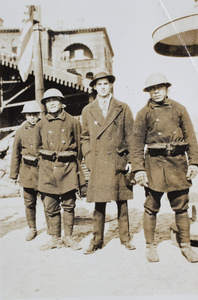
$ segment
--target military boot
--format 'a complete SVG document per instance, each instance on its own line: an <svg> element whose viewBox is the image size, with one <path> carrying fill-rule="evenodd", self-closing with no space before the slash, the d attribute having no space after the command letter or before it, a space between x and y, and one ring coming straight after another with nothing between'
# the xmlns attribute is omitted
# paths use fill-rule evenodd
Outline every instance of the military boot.
<svg viewBox="0 0 198 300"><path fill-rule="evenodd" d="M37 234L36 223L36 210L35 208L31 208L25 207L25 210L27 222L30 229L29 230L28 234L26 236L26 241L30 241L35 238Z"/></svg>
<svg viewBox="0 0 198 300"><path fill-rule="evenodd" d="M30 229L27 235L26 236L26 241L30 241L36 237L37 233L37 229L35 228L30 228Z"/></svg>
<svg viewBox="0 0 198 300"><path fill-rule="evenodd" d="M182 254L184 255L189 262L193 263L198 262L198 254L192 250L190 243L181 243L180 246Z"/></svg>
<svg viewBox="0 0 198 300"><path fill-rule="evenodd" d="M49 250L56 248L60 248L62 247L61 234L61 215L60 213L54 216L50 217L49 218L49 224L51 228L52 233L52 237L50 241L46 244L40 247L40 250L44 251Z"/></svg>
<svg viewBox="0 0 198 300"><path fill-rule="evenodd" d="M156 244L154 243L150 244L146 244L146 257L149 262L159 262L159 258L156 248Z"/></svg>
<svg viewBox="0 0 198 300"><path fill-rule="evenodd" d="M83 248L72 238L72 237L74 221L74 210L70 211L65 211L64 209L63 214L63 220L64 234L65 234L62 241L63 241L64 246L67 248L71 248L74 250L79 250Z"/></svg>
<svg viewBox="0 0 198 300"><path fill-rule="evenodd" d="M64 236L63 239L64 246L67 248L69 247L73 249L74 250L79 250L83 248L73 239L72 238L71 236Z"/></svg>

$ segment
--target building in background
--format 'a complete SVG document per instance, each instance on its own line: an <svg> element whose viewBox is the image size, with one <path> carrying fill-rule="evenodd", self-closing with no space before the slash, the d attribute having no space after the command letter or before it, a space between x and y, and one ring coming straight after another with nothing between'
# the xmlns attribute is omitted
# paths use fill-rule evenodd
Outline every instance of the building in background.
<svg viewBox="0 0 198 300"><path fill-rule="evenodd" d="M93 100L94 96L94 91L89 87L89 83L93 76L99 69L103 69L110 73L112 72L112 61L114 54L106 29L103 27L101 28L93 28L83 29L54 31L48 28L42 28L41 35L43 69L44 83L44 89L53 88L59 89L65 97L66 110L71 114L75 116L80 116L83 107ZM0 99L1 113L0 122L0 140L5 132L9 131L11 126L18 126L23 121L20 113L25 102L30 101L35 99L35 94L34 71L32 68L27 80L23 82L20 77L18 69L17 47L20 34L20 29L7 29L3 27L3 21L0 17Z"/></svg>

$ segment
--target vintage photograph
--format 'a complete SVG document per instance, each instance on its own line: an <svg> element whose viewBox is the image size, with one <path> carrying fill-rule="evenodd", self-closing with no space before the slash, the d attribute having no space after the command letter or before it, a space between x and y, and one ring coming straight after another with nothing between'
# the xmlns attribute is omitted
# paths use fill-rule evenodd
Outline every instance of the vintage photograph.
<svg viewBox="0 0 198 300"><path fill-rule="evenodd" d="M11 300L113 299L197 299L198 293L198 102L198 0L47 0L29 1L1 0L0 19L0 299Z"/></svg>

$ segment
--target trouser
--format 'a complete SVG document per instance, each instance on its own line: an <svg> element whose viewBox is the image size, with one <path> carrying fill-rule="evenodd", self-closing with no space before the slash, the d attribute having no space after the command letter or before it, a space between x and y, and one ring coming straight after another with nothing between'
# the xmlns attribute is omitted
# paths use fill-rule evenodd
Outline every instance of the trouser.
<svg viewBox="0 0 198 300"><path fill-rule="evenodd" d="M36 212L37 194L38 192L31 188L23 188L23 193L25 208L25 212L27 221L29 228L36 228Z"/></svg>
<svg viewBox="0 0 198 300"><path fill-rule="evenodd" d="M49 222L51 229L52 236L60 237L61 235L61 206L63 209L63 220L64 232L66 236L71 236L73 231L74 221L75 216L74 213L76 199L75 190L66 193L62 195L46 194L45 192L44 197L44 202L45 212L49 220Z"/></svg>
<svg viewBox="0 0 198 300"><path fill-rule="evenodd" d="M105 218L106 204L108 203L102 202L100 203L95 203L95 208L93 214L93 238L91 242L92 245L102 245L104 240L104 234ZM129 224L128 211L127 201L117 201L116 204L117 204L118 214L118 225L120 238L121 242L126 242L130 240L129 228Z"/></svg>
<svg viewBox="0 0 198 300"><path fill-rule="evenodd" d="M178 230L181 243L188 243L190 240L190 220L187 212L189 199L188 192L189 194L189 189L184 190L176 191L167 193L168 198L172 209L175 213L175 220ZM144 204L145 212L144 210L143 223L144 233L147 245L148 244L154 243L154 237L156 225L157 214L159 211L161 204L161 199L164 193L154 191L148 188L145 188L146 196L146 200Z"/></svg>

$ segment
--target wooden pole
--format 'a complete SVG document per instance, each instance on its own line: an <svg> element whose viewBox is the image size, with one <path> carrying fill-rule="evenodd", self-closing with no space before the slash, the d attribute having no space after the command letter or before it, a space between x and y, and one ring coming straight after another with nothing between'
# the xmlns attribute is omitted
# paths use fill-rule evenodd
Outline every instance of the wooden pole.
<svg viewBox="0 0 198 300"><path fill-rule="evenodd" d="M43 111L44 109L44 108L40 101L41 101L42 98L44 93L44 89L43 70L42 49L41 40L41 33L42 29L40 24L41 16L40 10L40 6L35 6L34 19L34 65L35 85L35 97L37 102L41 107Z"/></svg>

